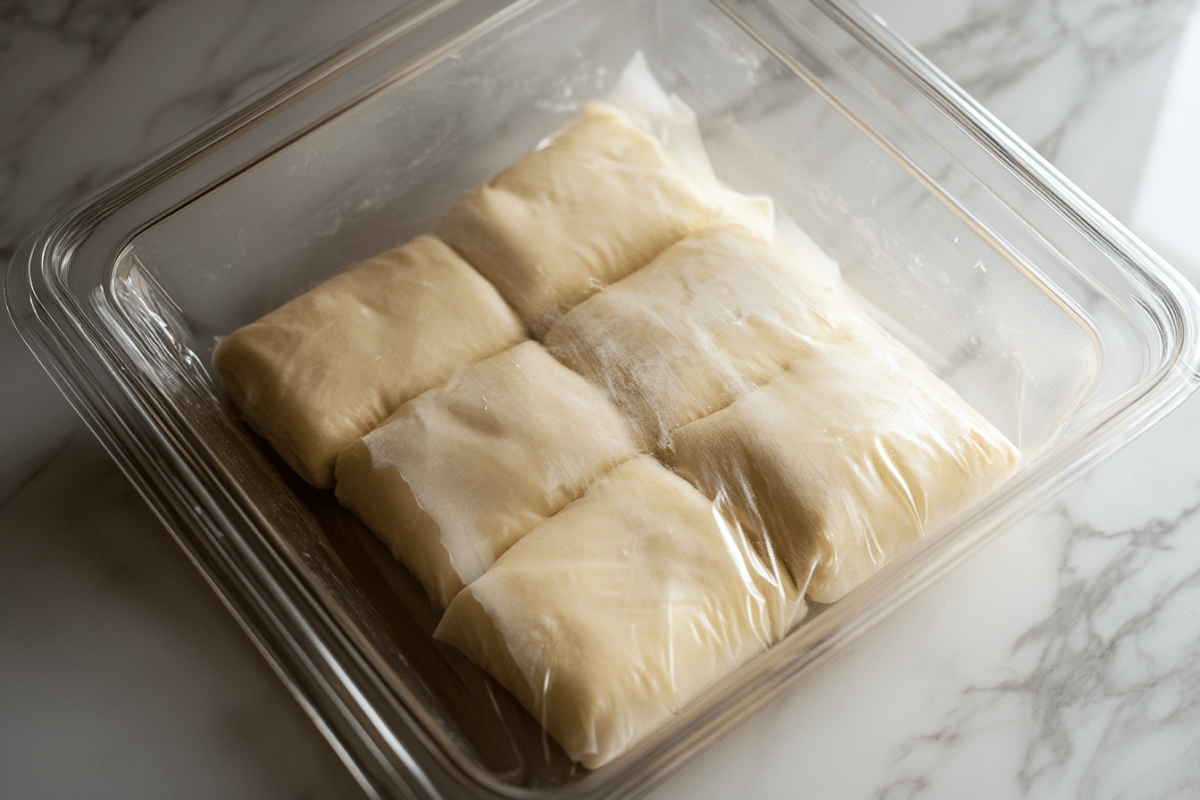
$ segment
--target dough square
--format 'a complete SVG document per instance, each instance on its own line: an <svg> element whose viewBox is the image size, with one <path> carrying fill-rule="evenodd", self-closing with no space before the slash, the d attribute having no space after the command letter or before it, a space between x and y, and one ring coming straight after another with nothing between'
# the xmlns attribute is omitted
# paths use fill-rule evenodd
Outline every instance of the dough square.
<svg viewBox="0 0 1200 800"><path fill-rule="evenodd" d="M790 364L785 375L713 415L678 429L671 464L705 493L728 498L746 527L760 530L811 601L833 603L992 490L1016 469L1020 451L912 354L864 323L858 324L850 338L818 347Z"/></svg>
<svg viewBox="0 0 1200 800"><path fill-rule="evenodd" d="M262 434L297 473L316 488L332 487L334 462L339 452L374 427L403 402L448 379L455 369L506 349L525 338L523 326L490 285L447 246L431 236L420 236L406 244L360 263L231 334L218 346L213 360L231 400L252 428Z"/></svg>
<svg viewBox="0 0 1200 800"><path fill-rule="evenodd" d="M435 232L490 280L538 339L561 314L601 288L643 266L666 247L717 216L715 204L676 163L656 139L643 132L619 110L600 103L589 103L579 117L540 148L458 199L435 226Z"/></svg>
<svg viewBox="0 0 1200 800"><path fill-rule="evenodd" d="M610 286L565 314L548 333L544 342L553 355L606 390L646 436L661 449L669 450L672 432L680 426L724 408L736 398L782 374L788 362L812 347L812 343L842 336L839 325L854 314L834 299L831 279L739 224L722 222L701 229L664 251L647 266Z"/></svg>
<svg viewBox="0 0 1200 800"><path fill-rule="evenodd" d="M529 341L456 372L448 383L406 402L386 422L341 453L337 462L337 499L365 522L419 578L440 610L465 586L480 575L512 544L586 490L587 486L608 469L633 457L641 447L626 420L598 388L557 362L537 342Z"/></svg>
<svg viewBox="0 0 1200 800"><path fill-rule="evenodd" d="M804 613L803 599L784 571L767 568L742 534L715 511L713 503L650 456L640 456L610 471L576 501L526 535L451 603L434 636L455 645L507 687L572 757L590 769L608 762L668 720L699 693L773 643Z"/></svg>

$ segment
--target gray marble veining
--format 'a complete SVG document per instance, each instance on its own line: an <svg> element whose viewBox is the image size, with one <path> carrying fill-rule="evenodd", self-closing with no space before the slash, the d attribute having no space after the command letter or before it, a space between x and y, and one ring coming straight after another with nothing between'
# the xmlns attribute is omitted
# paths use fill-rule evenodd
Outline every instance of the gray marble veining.
<svg viewBox="0 0 1200 800"><path fill-rule="evenodd" d="M206 3L189 0L106 0L56 3L30 0L7 5L0 20L0 199L0 250L7 251L59 209L72 205L181 136L294 69L394 8L394 3L364 0L341 3L246 0Z"/></svg>
<svg viewBox="0 0 1200 800"><path fill-rule="evenodd" d="M1155 519L1135 528L1109 532L1073 521L1065 508L1058 511L1068 533L1063 543L1058 586L1049 612L1017 638L1003 674L992 682L964 685L960 703L933 729L914 737L898 749L894 780L874 794L881 800L919 797L971 763L993 757L996 736L1019 736L1009 774L1017 797L1101 797L1123 783L1138 797L1187 797L1200 793L1200 771L1186 765L1200 763L1200 682L1193 670L1200 651L1200 621L1194 620L1200 582L1196 543L1200 530L1196 504L1172 519ZM1185 550L1182 574L1164 574L1164 553Z"/></svg>
<svg viewBox="0 0 1200 800"><path fill-rule="evenodd" d="M1195 4L1194 0L1152 0L1134 3L1119 0L986 0L964 3L914 4L888 0L873 0L867 4L1006 124L1119 218L1126 215L1142 169L1145 147L1152 133L1169 66L1183 25Z"/></svg>

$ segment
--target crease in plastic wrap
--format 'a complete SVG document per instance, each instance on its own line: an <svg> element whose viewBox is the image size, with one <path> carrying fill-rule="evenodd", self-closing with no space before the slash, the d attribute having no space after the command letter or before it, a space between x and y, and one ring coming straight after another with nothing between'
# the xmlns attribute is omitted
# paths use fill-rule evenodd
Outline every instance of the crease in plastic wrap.
<svg viewBox="0 0 1200 800"><path fill-rule="evenodd" d="M434 636L457 647L510 691L575 761L594 769L623 754L719 680L780 639L807 614L806 599L832 603L984 495L1015 470L1018 450L912 355L865 320L840 286L837 267L766 198L741 196L715 178L692 110L662 91L638 54L604 103L589 103L578 117L490 181L463 194L440 219L429 235L356 267L227 338L215 356L233 401L309 483L327 488L334 457L337 500L360 517L422 583L441 619ZM437 259L396 258L418 247Z"/></svg>

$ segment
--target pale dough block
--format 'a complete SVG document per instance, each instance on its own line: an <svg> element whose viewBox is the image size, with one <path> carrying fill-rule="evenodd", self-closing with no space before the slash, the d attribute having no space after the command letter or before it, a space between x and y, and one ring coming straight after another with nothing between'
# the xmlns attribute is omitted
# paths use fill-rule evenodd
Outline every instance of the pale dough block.
<svg viewBox="0 0 1200 800"><path fill-rule="evenodd" d="M507 687L572 757L590 769L609 762L674 715L701 691L779 639L804 612L803 600L783 569L773 572L760 560L738 528L725 522L706 498L651 457L641 456L610 471L577 500L528 534L452 602L434 636L455 645Z"/></svg>
<svg viewBox="0 0 1200 800"><path fill-rule="evenodd" d="M518 539L584 492L590 483L614 465L633 457L640 448L627 422L601 391L553 359L538 343L529 341L457 372L449 382L406 403L382 425L345 450L337 461L337 499L365 522L418 577L439 609L444 608L463 586L479 576Z"/></svg>
<svg viewBox="0 0 1200 800"><path fill-rule="evenodd" d="M787 363L811 347L812 342L838 338L840 322L855 315L836 300L828 273L802 264L796 257L740 225L721 222L699 230L663 252L646 267L601 291L563 316L548 333L544 342L553 355L606 390L650 440L666 451L674 429L726 407L734 399L782 374Z"/></svg>
<svg viewBox="0 0 1200 800"><path fill-rule="evenodd" d="M1020 452L997 430L911 354L863 323L853 329L853 338L818 348L791 364L783 377L715 414L677 430L673 465L708 495L728 497L747 527L764 530L778 555L812 600L823 603L836 601L902 553L988 493L1015 470Z"/></svg>
<svg viewBox="0 0 1200 800"><path fill-rule="evenodd" d="M216 350L214 361L230 398L247 420L307 482L321 489L332 486L334 461L341 449L361 437L406 400L448 379L455 369L506 349L524 338L523 327L489 283L444 244L431 236L424 236L354 266L227 337Z"/></svg>
<svg viewBox="0 0 1200 800"><path fill-rule="evenodd" d="M718 214L715 204L677 165L658 141L640 130L624 114L605 104L589 103L580 117L541 148L532 152L488 182L462 195L437 224L436 232L493 283L538 339L563 312L608 284L643 266L662 250Z"/></svg>

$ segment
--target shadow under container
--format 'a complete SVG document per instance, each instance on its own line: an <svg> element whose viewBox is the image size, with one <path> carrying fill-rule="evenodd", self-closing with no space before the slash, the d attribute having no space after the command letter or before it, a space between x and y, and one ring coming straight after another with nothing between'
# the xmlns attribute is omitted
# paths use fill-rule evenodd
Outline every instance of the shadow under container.
<svg viewBox="0 0 1200 800"><path fill-rule="evenodd" d="M463 0L409 5L353 38L305 71L259 95L43 229L17 252L8 275L7 301L23 337L372 797L593 798L643 793L729 728L746 720L823 660L1164 416L1197 385L1197 296L1192 287L867 11L849 1ZM843 279L877 319L1022 449L1023 465L1001 489L839 602L815 608L783 641L710 689L646 741L594 772L572 765L514 700L460 654L430 638L437 619L419 585L331 495L305 486L228 412L210 359L217 340L349 265L428 231L437 215L461 192L489 178L606 92L639 49L662 85L695 109L716 173L735 190L768 195L840 265Z"/></svg>

